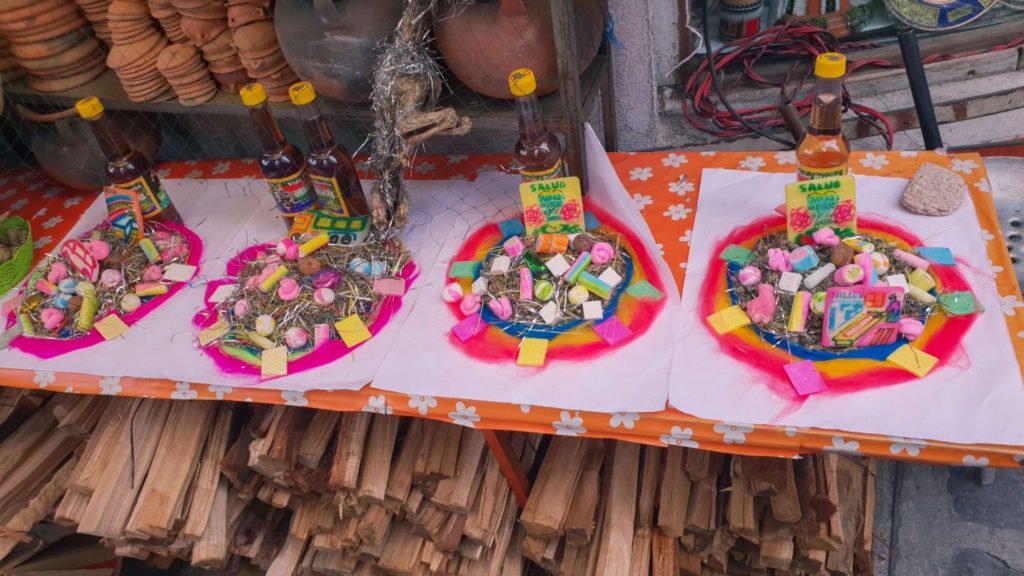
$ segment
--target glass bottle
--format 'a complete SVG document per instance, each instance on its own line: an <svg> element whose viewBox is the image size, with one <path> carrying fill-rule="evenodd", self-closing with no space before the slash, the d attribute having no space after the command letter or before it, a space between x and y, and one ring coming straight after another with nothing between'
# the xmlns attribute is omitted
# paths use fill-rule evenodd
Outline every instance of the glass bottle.
<svg viewBox="0 0 1024 576"><path fill-rule="evenodd" d="M797 148L798 180L818 179L839 176L847 174L850 149L848 140L842 133L842 110L843 78L845 74L846 60L844 55L837 53L824 53L818 56L815 65L816 86L811 111L809 129Z"/></svg>
<svg viewBox="0 0 1024 576"><path fill-rule="evenodd" d="M240 92L243 103L247 106L263 150L259 160L260 170L280 211L290 226L292 217L316 207L316 197L307 174L306 163L300 151L286 140L269 108L266 93L259 83L252 83L243 87Z"/></svg>
<svg viewBox="0 0 1024 576"><path fill-rule="evenodd" d="M542 121L538 98L535 93L536 87L536 78L531 70L523 68L512 72L509 77L510 90L515 97L515 105L519 134L519 138L515 144L514 157L519 166L519 172L524 182L553 179L564 176L561 146L556 136L546 130Z"/></svg>
<svg viewBox="0 0 1024 576"><path fill-rule="evenodd" d="M181 223L181 217L169 195L152 169L149 160L141 153L132 149L123 136L105 113L102 103L95 96L79 100L76 104L76 108L81 118L87 121L107 162L105 169L106 175L114 187L135 192L139 197L141 211L144 219L156 221Z"/></svg>
<svg viewBox="0 0 1024 576"><path fill-rule="evenodd" d="M349 153L335 141L316 101L316 94L311 84L307 82L300 82L290 86L289 95L292 103L297 106L305 133L309 148L307 163L309 177L322 209L336 216L356 217L369 215L369 208L353 161Z"/></svg>

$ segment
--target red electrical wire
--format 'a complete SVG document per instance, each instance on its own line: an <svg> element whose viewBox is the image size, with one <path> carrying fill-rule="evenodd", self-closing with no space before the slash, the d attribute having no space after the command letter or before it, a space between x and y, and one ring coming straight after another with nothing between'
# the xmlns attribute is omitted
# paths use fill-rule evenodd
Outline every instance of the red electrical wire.
<svg viewBox="0 0 1024 576"><path fill-rule="evenodd" d="M736 110L747 122L767 130L784 127L780 109L791 103L802 117L810 113L812 94L800 100L793 100L813 74L809 65L793 89L787 90L791 79L802 63L811 62L821 53L836 51L848 52L876 47L876 43L840 43L828 31L812 25L792 22L766 29L755 35L729 43L715 52L715 73L720 73L727 68L739 68L743 71L735 79L733 87L746 77L755 83L779 87L780 99L778 104ZM687 82L682 105L683 112L689 123L696 128L721 138L732 138L750 135L754 132L716 102L707 58ZM852 102L848 93L844 89L844 106L884 137L888 148L892 148L894 131L885 115L869 107ZM763 57L787 57L794 62L782 83L772 82L755 72L755 66ZM924 64L988 52L1010 49L1024 43L1023 37L985 51L976 51L958 55L933 55L924 59ZM881 58L854 61L849 67L850 72L869 67L902 67L902 63L894 63Z"/></svg>

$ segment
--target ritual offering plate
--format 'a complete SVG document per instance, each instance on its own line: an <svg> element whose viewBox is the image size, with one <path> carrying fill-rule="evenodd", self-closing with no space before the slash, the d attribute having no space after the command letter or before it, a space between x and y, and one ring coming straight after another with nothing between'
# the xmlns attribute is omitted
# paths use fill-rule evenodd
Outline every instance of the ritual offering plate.
<svg viewBox="0 0 1024 576"><path fill-rule="evenodd" d="M317 367L342 357L369 340L382 329L401 307L402 299L418 273L409 253L398 239L384 240L361 234L356 245L356 235L320 230L287 237L278 243L253 246L243 251L228 264L227 273L231 277L209 283L206 294L207 308L194 317L198 342L226 374L255 375L268 379ZM368 218L330 218L337 227L338 221L359 223L354 228L365 229Z"/></svg>
<svg viewBox="0 0 1024 576"><path fill-rule="evenodd" d="M852 191L852 177L848 179L850 190L829 184L800 183L789 187L784 217L765 217L735 230L715 247L699 300L706 327L727 343L722 348L739 360L759 368L786 375L800 397L835 388L890 384L925 375L952 356L981 308L949 248L926 246L924 241L892 222L858 216ZM808 192L793 193L796 186Z"/></svg>
<svg viewBox="0 0 1024 576"><path fill-rule="evenodd" d="M17 324L22 334L11 341L10 346L41 358L50 358L118 337L177 292L195 276L202 252L202 243L198 236L183 226L169 223L146 223L140 227L141 218L130 219L126 229L123 218L106 221L82 238L66 240L58 252L47 257L33 272L17 303L8 315L7 329Z"/></svg>
<svg viewBox="0 0 1024 576"><path fill-rule="evenodd" d="M450 334L456 347L477 358L493 361L515 357L518 365L540 367L551 361L569 359L586 360L625 345L647 330L665 303L665 290L643 245L631 231L594 205L584 216L582 201L571 200L555 207L524 203L524 216L486 225L471 235L452 259L442 296L456 320ZM559 212L552 223L552 211Z"/></svg>

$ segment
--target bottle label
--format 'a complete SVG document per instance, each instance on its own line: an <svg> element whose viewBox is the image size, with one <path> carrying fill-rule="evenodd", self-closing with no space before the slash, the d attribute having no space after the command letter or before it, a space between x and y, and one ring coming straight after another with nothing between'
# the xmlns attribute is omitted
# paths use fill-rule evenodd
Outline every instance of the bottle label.
<svg viewBox="0 0 1024 576"><path fill-rule="evenodd" d="M564 176L562 169L562 162L560 158L551 168L539 171L531 171L521 170L520 173L523 182L530 182L560 178Z"/></svg>
<svg viewBox="0 0 1024 576"><path fill-rule="evenodd" d="M341 191L340 186L336 178L328 178L312 174L309 176L322 208L331 213L338 216L350 216L349 212Z"/></svg>
<svg viewBox="0 0 1024 576"><path fill-rule="evenodd" d="M132 191L138 195L141 212L144 219L155 217L170 205L170 197L155 174L149 173L129 182L115 185L116 188Z"/></svg>
<svg viewBox="0 0 1024 576"><path fill-rule="evenodd" d="M843 165L824 168L819 168L802 165L798 165L798 181L814 180L846 175L848 171L848 164L841 164Z"/></svg>
<svg viewBox="0 0 1024 576"><path fill-rule="evenodd" d="M265 179L281 213L286 216L290 216L304 212L313 208L315 204L315 195L305 170L305 168L287 177L279 179Z"/></svg>

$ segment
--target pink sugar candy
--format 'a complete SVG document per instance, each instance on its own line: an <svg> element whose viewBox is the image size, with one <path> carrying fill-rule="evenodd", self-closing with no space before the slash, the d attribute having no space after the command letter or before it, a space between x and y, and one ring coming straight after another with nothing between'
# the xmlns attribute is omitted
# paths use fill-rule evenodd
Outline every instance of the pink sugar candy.
<svg viewBox="0 0 1024 576"><path fill-rule="evenodd" d="M293 301L298 298L301 289L298 283L294 279L285 277L280 280L277 293L278 297L285 301Z"/></svg>
<svg viewBox="0 0 1024 576"><path fill-rule="evenodd" d="M249 310L250 306L249 302L245 299L241 299L235 302L233 311L236 317L244 317Z"/></svg>
<svg viewBox="0 0 1024 576"><path fill-rule="evenodd" d="M153 282L161 280L163 276L162 268L158 265L154 265L147 267L143 273L143 281L148 282Z"/></svg>
<svg viewBox="0 0 1024 576"><path fill-rule="evenodd" d="M331 325L324 323L315 325L314 330L314 349L317 349L330 341L331 337Z"/></svg>
<svg viewBox="0 0 1024 576"><path fill-rule="evenodd" d="M460 305L460 311L463 315L467 316L475 314L479 311L481 304L481 297L472 293L468 293L463 296Z"/></svg>
<svg viewBox="0 0 1024 576"><path fill-rule="evenodd" d="M335 300L336 294L331 288L323 287L315 290L314 295L314 300L317 305L324 306L330 306Z"/></svg>
<svg viewBox="0 0 1024 576"><path fill-rule="evenodd" d="M123 282L123 277L120 271L113 269L106 269L101 273L100 280L100 284L107 287L115 287L120 286Z"/></svg>
<svg viewBox="0 0 1024 576"><path fill-rule="evenodd" d="M923 333L924 325L919 320L912 318L904 318L898 321L898 329L900 333L910 341L914 341Z"/></svg>
<svg viewBox="0 0 1024 576"><path fill-rule="evenodd" d="M463 297L464 291L461 285L457 282L452 282L445 286L442 297L445 302L452 303L459 302Z"/></svg>
<svg viewBox="0 0 1024 576"><path fill-rule="evenodd" d="M832 247L837 246L840 242L840 240L833 229L829 228L822 228L812 233L812 238L817 245L826 246Z"/></svg>
<svg viewBox="0 0 1024 576"><path fill-rule="evenodd" d="M745 286L753 286L762 280L762 272L755 266L746 266L739 271L737 275L738 281Z"/></svg>
<svg viewBox="0 0 1024 576"><path fill-rule="evenodd" d="M52 308L46 308L41 311L40 315L43 325L46 330L54 330L59 328L64 321L65 317L64 313L59 310Z"/></svg>
<svg viewBox="0 0 1024 576"><path fill-rule="evenodd" d="M914 254L909 253L900 249L896 249L892 252L894 256L913 268L919 268L927 271L929 269L930 263L926 260Z"/></svg>
<svg viewBox="0 0 1024 576"><path fill-rule="evenodd" d="M512 307L508 298L504 296L498 299L493 299L488 302L488 306L493 313L501 320L508 320L512 315Z"/></svg>
<svg viewBox="0 0 1024 576"><path fill-rule="evenodd" d="M267 265L261 272L259 275L249 278L246 282L246 286L249 287L259 286L265 280L272 275L279 265Z"/></svg>
<svg viewBox="0 0 1024 576"><path fill-rule="evenodd" d="M300 327L290 327L285 334L285 343L288 348L293 349L303 348L308 342L308 333Z"/></svg>
<svg viewBox="0 0 1024 576"><path fill-rule="evenodd" d="M160 230L149 235L150 239L159 250L164 250L171 246L174 239L174 235L166 231Z"/></svg>
<svg viewBox="0 0 1024 576"><path fill-rule="evenodd" d="M57 284L62 280L69 276L69 268L62 262L58 261L51 264L46 280L53 284Z"/></svg>
<svg viewBox="0 0 1024 576"><path fill-rule="evenodd" d="M792 271L792 267L789 254L787 251L777 248L770 248L767 253L768 265L771 270L778 272L787 272Z"/></svg>
<svg viewBox="0 0 1024 576"><path fill-rule="evenodd" d="M615 256L616 252L613 246L606 242L597 242L592 246L590 251L592 263L596 265L602 265L612 260Z"/></svg>
<svg viewBox="0 0 1024 576"><path fill-rule="evenodd" d="M513 236L504 242L503 246L506 252L510 257L515 258L522 254L525 248L524 244L519 236Z"/></svg>
<svg viewBox="0 0 1024 576"><path fill-rule="evenodd" d="M774 287L769 284L760 284L758 288L759 292L757 297L747 302L746 307L747 313L751 321L760 324L766 324L772 322L776 308L776 300Z"/></svg>
<svg viewBox="0 0 1024 576"><path fill-rule="evenodd" d="M533 300L533 293L534 281L532 273L529 269L524 267L520 269L520 299L525 300Z"/></svg>
<svg viewBox="0 0 1024 576"><path fill-rule="evenodd" d="M187 250L184 246L179 245L170 247L161 253L161 258L164 263L169 262L174 259L185 254Z"/></svg>
<svg viewBox="0 0 1024 576"><path fill-rule="evenodd" d="M289 260L296 260L299 256L299 246L295 242L288 238L284 238L278 243L276 247L277 254Z"/></svg>
<svg viewBox="0 0 1024 576"><path fill-rule="evenodd" d="M110 246L107 242L100 240L94 240L88 243L89 250L96 259L102 261L110 255L111 250Z"/></svg>

